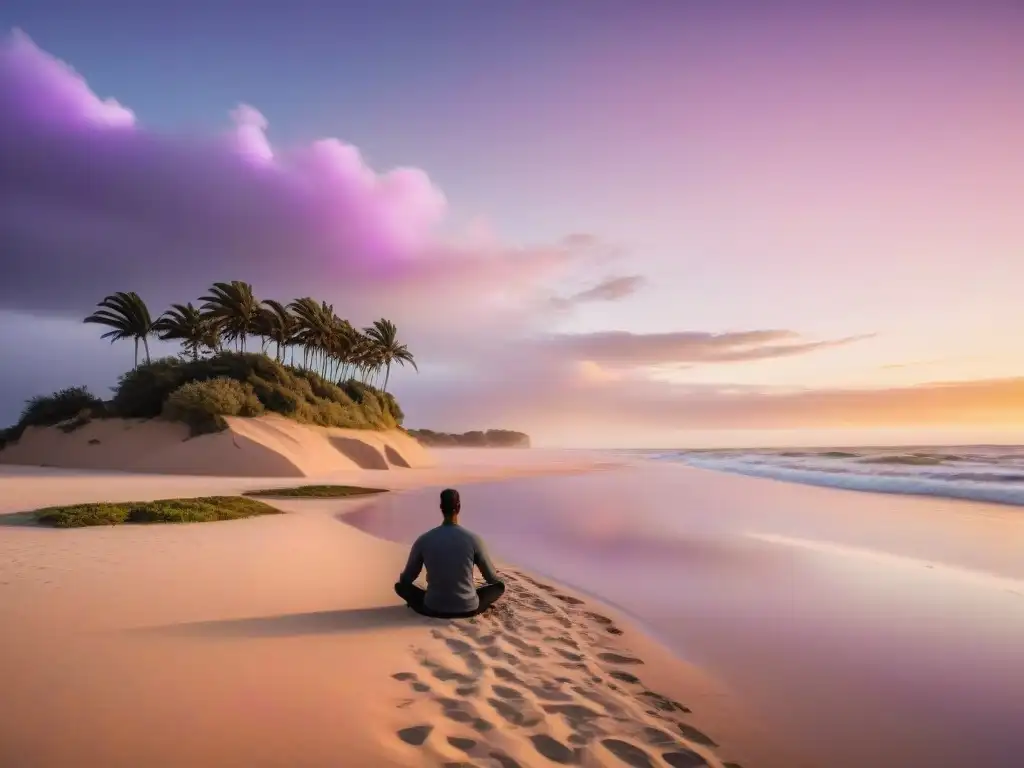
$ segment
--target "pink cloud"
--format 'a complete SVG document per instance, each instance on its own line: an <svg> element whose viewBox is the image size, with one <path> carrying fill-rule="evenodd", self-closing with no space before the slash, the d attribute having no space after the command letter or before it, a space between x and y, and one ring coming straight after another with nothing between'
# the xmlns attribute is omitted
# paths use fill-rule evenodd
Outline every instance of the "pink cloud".
<svg viewBox="0 0 1024 768"><path fill-rule="evenodd" d="M638 334L621 331L613 331L554 336L547 341L550 347L566 358L591 361L611 366L650 366L664 364L719 363L739 362L801 355L827 348L846 345L868 337L862 336L822 341L805 341L792 330L754 330L739 332L713 333L687 331L677 332Z"/></svg>
<svg viewBox="0 0 1024 768"><path fill-rule="evenodd" d="M505 270L517 253L488 254L445 246L436 235L448 209L445 196L420 168L400 168L379 172L368 165L356 147L331 137L298 147L276 148L268 138L268 120L253 106L240 105L231 113L235 126L227 135L206 136L173 135L146 128L124 105L96 95L73 68L42 51L24 34L16 31L0 44L0 226L5 234L6 278L0 288L0 306L14 309L78 312L106 293L120 288L154 292L157 302L185 298L215 279L244 278L259 284L294 290L365 284L486 270L489 255ZM522 260L527 272L534 266L529 258Z"/></svg>

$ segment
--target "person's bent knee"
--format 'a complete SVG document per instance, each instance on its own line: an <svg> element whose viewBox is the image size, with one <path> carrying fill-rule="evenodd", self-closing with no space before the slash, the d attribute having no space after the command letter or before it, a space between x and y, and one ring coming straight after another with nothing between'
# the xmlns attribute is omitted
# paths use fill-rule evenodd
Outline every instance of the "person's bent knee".
<svg viewBox="0 0 1024 768"><path fill-rule="evenodd" d="M394 586L395 593L401 598L407 602L410 600L412 593L412 586L398 581Z"/></svg>

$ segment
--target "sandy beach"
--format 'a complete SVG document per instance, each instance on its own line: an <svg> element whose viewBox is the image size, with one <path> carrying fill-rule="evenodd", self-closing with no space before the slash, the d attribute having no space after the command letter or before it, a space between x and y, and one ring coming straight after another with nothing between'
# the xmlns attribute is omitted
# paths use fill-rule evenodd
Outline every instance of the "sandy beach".
<svg viewBox="0 0 1024 768"><path fill-rule="evenodd" d="M511 590L497 610L470 622L423 620L401 605L391 590L408 548L356 529L345 517L376 504L374 500L270 500L288 514L220 523L51 530L25 525L16 513L0 524L0 622L4 626L0 670L5 692L0 709L0 765L207 766L445 765L507 766L586 765L798 765L730 690L694 666L681 662L606 605L497 559ZM249 478L177 477L4 466L0 472L0 510L8 514L57 503L235 493L268 484ZM574 476L612 467L607 456L584 452L440 450L436 467L380 472L360 470L333 475L331 481L401 489L420 489L431 500L439 486L499 481L512 484L537 476ZM427 500L414 523L422 529L435 523L436 503Z"/></svg>
<svg viewBox="0 0 1024 768"><path fill-rule="evenodd" d="M1015 765L1024 748L1018 725L1024 715L1024 578L1019 553L1024 545L1024 524L1015 508L970 502L837 491L581 451L457 449L436 451L429 466L388 471L358 470L293 480L132 474L15 466L0 466L0 607L2 625L0 765L300 766L338 765L541 766L902 766ZM437 490L452 484L463 492L465 524L485 536L510 587L499 609L469 622L420 619L400 604L391 589L413 537L436 522ZM18 511L71 502L241 493L256 487L332 482L394 489L378 496L331 500L270 499L287 514L227 522L53 530L26 525Z"/></svg>

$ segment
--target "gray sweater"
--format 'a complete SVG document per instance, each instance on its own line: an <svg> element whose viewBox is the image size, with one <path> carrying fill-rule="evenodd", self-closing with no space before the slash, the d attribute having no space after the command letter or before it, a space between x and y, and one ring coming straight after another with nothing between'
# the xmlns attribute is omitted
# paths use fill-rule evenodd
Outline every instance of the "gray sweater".
<svg viewBox="0 0 1024 768"><path fill-rule="evenodd" d="M480 537L459 525L445 523L424 533L413 544L407 565L399 578L400 582L411 584L419 575L422 569L426 567L428 584L424 601L426 607L436 612L451 613L471 612L480 607L473 576L474 565L479 567L481 574L489 584L500 581Z"/></svg>

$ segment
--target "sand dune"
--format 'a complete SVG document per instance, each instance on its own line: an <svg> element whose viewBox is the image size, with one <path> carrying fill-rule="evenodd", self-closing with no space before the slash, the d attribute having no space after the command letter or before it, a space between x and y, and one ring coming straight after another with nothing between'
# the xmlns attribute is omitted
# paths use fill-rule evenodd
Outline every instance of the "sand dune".
<svg viewBox="0 0 1024 768"><path fill-rule="evenodd" d="M0 463L143 473L243 477L305 477L355 470L378 470L432 466L429 453L412 438L400 431L355 430L309 426L273 414L256 418L229 418L227 431L190 438L186 425L160 420L95 420L68 433L59 427L29 427L19 441L0 451Z"/></svg>

